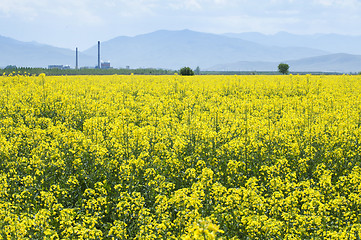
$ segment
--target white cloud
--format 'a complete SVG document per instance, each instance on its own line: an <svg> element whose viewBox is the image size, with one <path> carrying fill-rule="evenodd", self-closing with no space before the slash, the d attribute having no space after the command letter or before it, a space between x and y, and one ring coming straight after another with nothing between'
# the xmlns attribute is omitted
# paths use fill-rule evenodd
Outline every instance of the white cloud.
<svg viewBox="0 0 361 240"><path fill-rule="evenodd" d="M257 31L267 33L273 33L279 31L285 31L305 33L326 32L361 34L360 30L361 22L361 0L355 0L251 0L0 0L1 35L12 36L21 39L34 40L51 44L55 40L61 43L77 37L76 41L93 42L98 39L104 40L121 35L134 35L154 31L160 29L168 29L173 30L186 28L206 32L213 32L217 33L228 32ZM47 34L39 36L35 34L20 38L18 36L44 31L46 28ZM20 27L25 27L24 31L18 31Z"/></svg>
<svg viewBox="0 0 361 240"><path fill-rule="evenodd" d="M314 0L315 3L322 6L336 8L356 8L354 7L359 8L361 7L361 1L359 0Z"/></svg>
<svg viewBox="0 0 361 240"><path fill-rule="evenodd" d="M0 14L4 17L11 17L15 16L17 17L21 17L27 20L31 20L35 18L38 15L36 9L37 7L42 5L43 0L1 0L0 3Z"/></svg>
<svg viewBox="0 0 361 240"><path fill-rule="evenodd" d="M177 10L181 10L185 9L187 10L196 11L202 9L202 5L201 5L200 1L194 0L187 0L181 1L177 0L173 0L166 3L166 6L170 8L170 9Z"/></svg>
<svg viewBox="0 0 361 240"><path fill-rule="evenodd" d="M26 25L29 21L39 21L43 22L45 21L51 24L62 21L65 23L68 21L76 25L90 25L99 24L102 22L102 18L97 14L96 9L93 9L92 1L86 0L79 1L69 0L1 0L0 7L0 13L2 12L4 17L23 19Z"/></svg>

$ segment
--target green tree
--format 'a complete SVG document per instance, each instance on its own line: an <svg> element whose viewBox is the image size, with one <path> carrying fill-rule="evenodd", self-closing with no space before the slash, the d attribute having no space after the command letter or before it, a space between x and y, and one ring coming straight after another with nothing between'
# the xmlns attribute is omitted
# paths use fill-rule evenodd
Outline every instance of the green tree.
<svg viewBox="0 0 361 240"><path fill-rule="evenodd" d="M195 74L198 75L200 74L200 67L198 65L197 68L195 70Z"/></svg>
<svg viewBox="0 0 361 240"><path fill-rule="evenodd" d="M280 63L278 66L278 71L283 74L288 74L289 70L289 65L284 63Z"/></svg>
<svg viewBox="0 0 361 240"><path fill-rule="evenodd" d="M179 74L182 75L186 76L190 76L194 75L194 71L190 68L188 67L184 67L180 69Z"/></svg>

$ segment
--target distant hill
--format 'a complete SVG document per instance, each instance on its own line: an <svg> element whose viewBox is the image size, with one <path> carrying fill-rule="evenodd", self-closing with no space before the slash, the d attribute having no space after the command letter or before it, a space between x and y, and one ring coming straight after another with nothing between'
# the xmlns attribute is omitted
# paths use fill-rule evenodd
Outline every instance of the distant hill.
<svg viewBox="0 0 361 240"><path fill-rule="evenodd" d="M121 36L101 43L101 58L105 61L110 61L112 67L121 68L128 66L132 68L152 68L179 69L185 65L195 69L198 65L203 70L268 71L275 71L280 62L289 62L291 71L328 71L357 72L361 71L360 57L361 53L361 37L335 35L297 35L286 33L280 33L273 35L266 35L258 33L227 34L223 35L204 33L187 30L173 31L162 30L132 37ZM23 42L0 36L0 67L11 65L27 67L46 67L50 65L69 65L74 69L75 63L75 51L32 42ZM79 67L87 66L94 67L97 63L97 47L96 42L94 46L79 54ZM351 52L355 54L340 54L340 52Z"/></svg>
<svg viewBox="0 0 361 240"><path fill-rule="evenodd" d="M355 72L361 72L361 55L355 55L340 53L336 54L332 54L301 59L297 60L290 60L282 61L290 65L290 71L301 71L299 72L308 71L312 71L319 72L317 71L330 72L342 72L346 73ZM206 70L214 71L277 71L279 62L263 62L241 61L225 64L219 64L211 67Z"/></svg>
<svg viewBox="0 0 361 240"><path fill-rule="evenodd" d="M291 47L296 46L301 47L314 48L334 53L347 53L352 54L361 55L361 35L356 36L352 36L336 34L324 34L302 35L293 34L285 32L281 32L271 35L267 35L255 32L248 32L244 33L229 33L223 35L230 37L234 37L264 45L271 46L276 46Z"/></svg>
<svg viewBox="0 0 361 240"><path fill-rule="evenodd" d="M153 67L173 69L178 69L184 66L207 68L216 64L232 62L243 60L252 61L279 61L283 59L296 59L327 54L328 52L310 48L296 47L272 47L236 38L213 34L196 32L188 30L174 31L161 30L147 34L140 35L133 37L118 37L102 43L101 48L102 60L109 60L114 67L123 67L128 66L136 68L139 67ZM97 46L95 45L84 52L88 55L96 56L97 52Z"/></svg>
<svg viewBox="0 0 361 240"><path fill-rule="evenodd" d="M25 67L48 67L48 65L69 65L73 67L75 66L75 51L69 49L59 48L47 45L37 43L33 42L22 42L8 37L0 36L0 67L4 67L8 65L13 65ZM88 62L90 61L90 57L80 53L80 62L83 60ZM96 59L94 59L94 67L96 64Z"/></svg>
<svg viewBox="0 0 361 240"><path fill-rule="evenodd" d="M289 64L292 71L319 71L321 70L327 72L342 72L346 73L353 72L361 72L361 55L355 55L349 54L340 53L334 54L314 57L288 61Z"/></svg>

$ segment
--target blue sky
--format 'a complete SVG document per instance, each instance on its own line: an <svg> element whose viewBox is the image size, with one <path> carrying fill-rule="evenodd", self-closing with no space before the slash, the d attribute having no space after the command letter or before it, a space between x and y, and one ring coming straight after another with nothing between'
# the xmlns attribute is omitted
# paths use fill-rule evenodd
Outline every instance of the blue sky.
<svg viewBox="0 0 361 240"><path fill-rule="evenodd" d="M260 32L267 34L272 34L282 31L299 34L330 33L335 33L353 35L361 35L361 0L231 0L89 0L0 0L0 35L10 37L24 41L34 41L61 47L72 48L78 47L81 51L95 44L98 40L105 41L118 36L132 36L147 33L161 29L174 30L188 29L201 32L220 33Z"/></svg>

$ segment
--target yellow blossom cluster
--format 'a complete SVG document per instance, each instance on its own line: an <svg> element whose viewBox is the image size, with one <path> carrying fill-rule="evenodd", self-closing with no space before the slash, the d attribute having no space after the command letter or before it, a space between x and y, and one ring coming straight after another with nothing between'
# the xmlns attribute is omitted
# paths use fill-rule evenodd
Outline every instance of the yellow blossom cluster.
<svg viewBox="0 0 361 240"><path fill-rule="evenodd" d="M19 75L0 76L0 239L361 239L361 76L315 76L311 75L265 76L117 76L40 76Z"/></svg>

